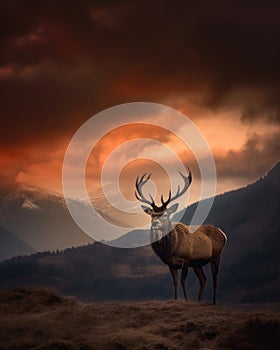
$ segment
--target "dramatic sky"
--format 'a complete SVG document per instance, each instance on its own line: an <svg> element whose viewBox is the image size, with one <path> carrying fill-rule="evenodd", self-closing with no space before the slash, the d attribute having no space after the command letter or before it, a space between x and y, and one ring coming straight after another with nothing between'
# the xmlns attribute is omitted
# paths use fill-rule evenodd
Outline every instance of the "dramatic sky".
<svg viewBox="0 0 280 350"><path fill-rule="evenodd" d="M26 182L61 192L61 170L64 155L68 144L76 130L91 116L105 109L121 103L143 101L165 104L184 113L199 127L210 145L216 162L218 178L218 193L252 182L262 175L279 160L280 142L280 86L279 81L280 63L280 5L278 1L137 1L28 1L13 0L0 2L1 19L0 46L0 89L1 111L0 146L0 190L8 191L16 182ZM132 130L120 130L113 135L108 135L99 146L99 164L92 162L98 171L110 150L128 138L146 136L142 128ZM159 130L151 130L146 133L157 137ZM172 148L172 138L166 137L167 141Z"/></svg>

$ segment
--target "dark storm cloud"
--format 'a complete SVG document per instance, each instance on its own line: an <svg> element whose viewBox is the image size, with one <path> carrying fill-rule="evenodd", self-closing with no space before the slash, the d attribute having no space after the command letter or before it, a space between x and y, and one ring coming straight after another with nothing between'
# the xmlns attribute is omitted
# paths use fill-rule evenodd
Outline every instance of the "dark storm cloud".
<svg viewBox="0 0 280 350"><path fill-rule="evenodd" d="M278 124L280 123L280 108L279 91L274 91L269 94L268 93L264 94L265 98L263 96L250 103L246 102L243 106L241 110L241 120L245 123L252 123L257 120L262 120L273 123Z"/></svg>
<svg viewBox="0 0 280 350"><path fill-rule="evenodd" d="M0 84L2 102L1 105L1 122L4 126L1 133L0 144L10 144L14 145L18 143L38 141L41 137L53 140L57 137L63 137L63 135L73 128L78 128L84 119L88 118L94 109L93 103L96 99L97 81L91 81L86 70L75 67L71 70L65 70L62 66L60 72L44 67L44 71L34 72L35 76L20 77L20 72L13 77Z"/></svg>
<svg viewBox="0 0 280 350"><path fill-rule="evenodd" d="M215 160L217 168L218 176L222 177L255 179L257 176L261 176L265 174L269 168L276 164L279 160L280 148L280 139L278 133L266 134L268 135L255 134L249 138L243 147L237 151L229 151L225 157L215 157Z"/></svg>
<svg viewBox="0 0 280 350"><path fill-rule="evenodd" d="M16 1L1 2L0 69L1 118L0 144L23 144L27 142L36 142L42 138L53 140L63 134L70 134L92 114L112 105L133 100L163 102L171 96L185 96L186 100L194 98L194 102L213 109L238 107L242 112L242 121L247 122L259 119L275 122L279 122L279 19L279 2L219 1L152 1L131 2L127 1L71 1L46 2Z"/></svg>

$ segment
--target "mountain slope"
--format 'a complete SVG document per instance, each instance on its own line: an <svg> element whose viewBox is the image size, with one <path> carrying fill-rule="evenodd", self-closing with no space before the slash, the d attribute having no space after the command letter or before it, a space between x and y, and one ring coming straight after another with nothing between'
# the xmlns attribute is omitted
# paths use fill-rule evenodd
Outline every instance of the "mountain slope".
<svg viewBox="0 0 280 350"><path fill-rule="evenodd" d="M122 236L116 239L109 242L111 246L123 248L129 248L129 247L133 248L142 246L150 244L150 239L149 230L133 230Z"/></svg>
<svg viewBox="0 0 280 350"><path fill-rule="evenodd" d="M0 263L0 273L1 289L25 286L50 286L56 288L65 294L76 295L79 299L87 301L108 300L128 300L167 299L172 297L172 291L173 287L168 269L153 252L150 246L133 249L118 249L98 243L92 245L65 250L56 254L40 253L29 257L12 259ZM279 195L280 163L265 176L255 183L239 190L230 192L216 197L207 221L220 227L228 234L228 240L222 259L218 282L218 303L267 302L280 302L279 247L280 220L279 215ZM192 300L197 298L198 282L191 270L187 280L187 288L189 296ZM207 281L204 300L211 300L211 278L208 265L205 269L207 277ZM188 222L195 205L187 209L184 221ZM139 238L141 230L134 235ZM122 239L131 239L128 234Z"/></svg>
<svg viewBox="0 0 280 350"><path fill-rule="evenodd" d="M270 235L275 235L280 226L280 220L279 216L280 208L280 162L265 175L254 183L247 186L247 187L231 191L215 197L211 210L205 222L216 225L225 231L230 241L231 246L236 245L234 251L238 250L242 256L248 251L246 246L250 245L251 235L254 235L254 248L261 247L266 241L270 239ZM136 246L139 244L149 244L149 231L143 230L134 230L110 242L114 246ZM172 221L176 222L182 217L181 222L189 225L193 216L198 203L196 202L187 208L183 216L182 213L175 214ZM201 202L206 202L211 199L206 199Z"/></svg>
<svg viewBox="0 0 280 350"><path fill-rule="evenodd" d="M277 293L280 295L280 278L278 272L280 268L279 251L280 239L280 162L262 178L255 183L244 188L217 196L206 222L212 223L222 228L226 233L228 237L228 243L224 251L223 265L224 277L224 289L230 289L234 285L237 291L237 299L241 299L245 302L252 299L256 300L265 298L268 300L278 300ZM188 208L182 220L184 223L189 223L196 204Z"/></svg>
<svg viewBox="0 0 280 350"><path fill-rule="evenodd" d="M6 230L14 233L20 240L33 247L38 251L49 250L63 249L68 247L77 246L93 242L91 238L79 229L71 217L65 204L64 197L58 194L50 192L43 189L28 185L20 184L11 194L0 201L0 226Z"/></svg>
<svg viewBox="0 0 280 350"><path fill-rule="evenodd" d="M35 249L29 246L19 239L14 235L6 230L5 230L0 227L0 261L10 258L12 256L16 256L29 255L35 253L36 251Z"/></svg>

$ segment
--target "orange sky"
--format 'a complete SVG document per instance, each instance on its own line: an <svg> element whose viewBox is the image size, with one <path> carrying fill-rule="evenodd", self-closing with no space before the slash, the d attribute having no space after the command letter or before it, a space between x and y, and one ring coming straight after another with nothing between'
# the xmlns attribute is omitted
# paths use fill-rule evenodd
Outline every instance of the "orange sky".
<svg viewBox="0 0 280 350"><path fill-rule="evenodd" d="M263 153L265 158L260 162L263 167L263 163L269 168L270 164L273 165L273 160L268 159L266 164L265 145L261 141L268 135L273 134L273 128L269 125L259 122L252 126L245 128L239 120L233 118L232 123L228 117L221 125L221 117L215 116L208 119L197 119L196 124L200 129L204 135L210 146L217 164L218 178L217 194L244 185L262 175L263 168L261 166L259 172L251 173L251 165L242 162L238 164L239 159L246 155L246 146L251 137L252 141L258 134L258 141L251 152L258 152L258 154L254 154L254 163ZM193 200L198 199L200 189L198 185L200 177L199 171L195 160L191 153L187 148L185 144L176 137L163 129L150 126L145 127L133 125L119 128L111 132L100 141L93 150L88 162L87 171L87 183L88 191L91 192L99 185L100 174L105 160L116 147L126 141L145 137L155 139L164 143L174 150L186 165L188 164L197 178L197 187L194 181L195 193ZM68 145L68 139L49 151L47 158L42 157L47 150L41 147L38 149L31 147L27 152L28 158L28 152L32 153L35 158L41 156L43 160L35 162L23 170L19 171L16 177L16 181L21 182L31 183L60 192L62 192L61 178L62 165L65 152ZM124 193L130 200L134 192L134 181L137 175L141 174L145 171L152 171L153 169L149 161L140 163L136 161L123 171L121 180ZM3 164L14 165L9 156L5 158L2 158ZM225 177L219 176L221 171L228 172ZM277 153L274 159L277 162ZM262 128L262 133L257 131ZM19 164L15 159L14 163ZM169 192L167 187L165 192Z"/></svg>
<svg viewBox="0 0 280 350"><path fill-rule="evenodd" d="M4 31L0 38L0 81L1 109L0 148L0 190L6 192L17 182L26 182L61 192L61 172L64 155L69 142L76 131L89 117L109 107L126 102L143 101L165 104L182 112L194 121L204 135L212 150L216 163L218 178L218 193L242 186L257 179L278 161L280 148L279 137L280 106L279 101L279 39L278 2L256 3L253 10L240 0L226 6L222 1L200 4L195 1L179 3L175 6L165 1L151 3L123 1L119 3L105 3L101 1L76 3L62 0L59 4L39 4L32 0L27 6L17 0L12 3L3 1L0 6ZM194 161L183 156L185 149L175 138L160 131L135 128L116 131L107 136L98 146L95 154L89 162L88 188L95 187L91 179L96 178L106 157L115 146L133 137L153 136L165 142L192 166L195 176L199 177ZM123 171L123 180L127 177L129 186L139 167L135 164ZM199 190L194 181L193 200L197 197Z"/></svg>

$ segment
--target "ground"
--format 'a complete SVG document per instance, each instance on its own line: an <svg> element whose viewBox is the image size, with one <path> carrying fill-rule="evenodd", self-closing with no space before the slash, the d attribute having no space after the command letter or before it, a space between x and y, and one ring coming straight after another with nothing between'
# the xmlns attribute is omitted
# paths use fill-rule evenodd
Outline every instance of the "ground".
<svg viewBox="0 0 280 350"><path fill-rule="evenodd" d="M62 296L52 290L44 289L33 290L21 289L16 289L0 293L0 350L23 350L28 349L53 350L76 350L105 349L118 350L133 349L137 350L162 349L224 349L237 349L242 350L261 349L280 350L280 317L276 310L266 311L251 311L241 310L237 308L214 306L202 303L179 301L161 301L118 303L102 303L82 304L71 298Z"/></svg>

